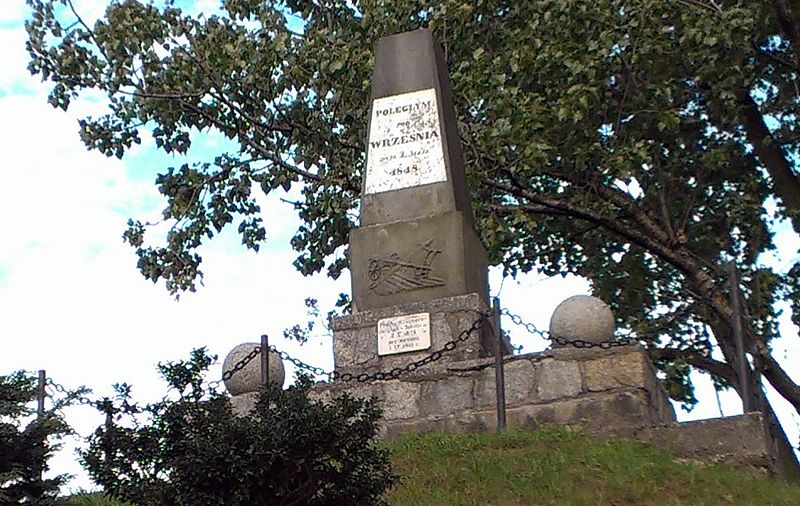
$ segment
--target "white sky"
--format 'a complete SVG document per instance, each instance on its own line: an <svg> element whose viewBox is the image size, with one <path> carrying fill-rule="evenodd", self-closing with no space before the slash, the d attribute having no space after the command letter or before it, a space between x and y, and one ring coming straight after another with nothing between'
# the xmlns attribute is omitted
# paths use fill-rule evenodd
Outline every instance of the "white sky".
<svg viewBox="0 0 800 506"><path fill-rule="evenodd" d="M283 329L305 320L304 298L311 296L319 299L323 310L331 307L339 292L350 293L347 275L335 282L322 275L304 279L290 264L296 255L287 244L298 222L290 208L273 199L261 201L271 243L258 254L244 250L235 234L224 234L202 249L205 286L176 302L163 287L144 280L137 270L135 252L121 240L127 218L157 217L163 205L152 181L159 166L153 166L152 146L146 146L121 161L86 151L78 136L77 119L98 106L90 101L79 102L68 114L52 109L45 100L49 88L28 74L22 22L27 14L24 0L1 0L0 9L0 144L4 156L0 168L0 375L17 370L46 370L49 377L68 387L87 385L98 395L109 394L113 382L132 383L136 399L152 401L165 393L154 366L160 361L186 358L193 347L206 346L221 358L238 343L257 340L262 333L269 333L272 343L307 362L332 369L331 337L322 335L302 348L281 338ZM545 279L532 275L502 283L498 271L491 272L492 295L500 294L504 305L545 330L555 305L569 296L588 291L588 283L578 279ZM90 482L75 462L74 441L70 441L51 463L55 471L77 474L70 489L90 487ZM700 378L697 393L702 403L689 415L675 409L682 420L719 415L710 381ZM101 420L89 407L69 409L68 420L81 435L88 435ZM540 351L547 344L510 327L516 344L523 344L526 351ZM798 425L784 403L779 403L783 424L792 441L797 441ZM104 1L84 0L76 3L88 19L100 12ZM736 394L724 392L722 400L725 415L742 411ZM778 342L778 357L785 363L800 355L796 337L790 350ZM800 246L795 236L783 240L790 255ZM216 366L211 380L221 374ZM783 327L796 336L798 329Z"/></svg>

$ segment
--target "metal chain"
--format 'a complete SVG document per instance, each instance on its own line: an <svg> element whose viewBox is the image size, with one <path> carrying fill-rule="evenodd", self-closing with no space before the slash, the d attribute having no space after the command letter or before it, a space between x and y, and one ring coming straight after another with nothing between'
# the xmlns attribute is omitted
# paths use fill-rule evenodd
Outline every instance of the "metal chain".
<svg viewBox="0 0 800 506"><path fill-rule="evenodd" d="M307 364L270 345L268 351L277 354L280 359L290 362L299 369L307 371L316 376L327 376L333 380L365 382L398 378L402 374L414 371L428 364L439 360L447 353L456 349L459 343L466 341L472 334L482 326L487 317L493 313L479 313L479 318L475 320L471 326L463 331L456 337L428 355L403 367L396 367L388 371L379 371L371 374L363 373L358 374L348 373L341 373L335 370L330 372L318 367ZM250 362L261 353L261 346L256 346L230 369L224 372L221 381L210 382L210 386L215 387L220 383L229 379L244 368Z"/></svg>
<svg viewBox="0 0 800 506"><path fill-rule="evenodd" d="M47 386L51 387L53 389L58 393L68 396L73 396L77 402L81 405L87 405L97 407L103 400L94 400L87 397L83 395L75 395L75 392L72 392L62 385L55 382L50 378L48 377L45 382ZM51 394L47 394L51 397L54 396Z"/></svg>
<svg viewBox="0 0 800 506"><path fill-rule="evenodd" d="M549 332L538 329L534 324L523 321L520 316L512 313L503 307L501 314L507 316L516 325L524 327L529 333L538 335L543 338L561 346L569 346L581 349L596 348L605 349L605 350L617 347L628 346L635 343L631 338L627 338L611 341L594 342L581 339L569 339L549 333Z"/></svg>
<svg viewBox="0 0 800 506"><path fill-rule="evenodd" d="M355 374L347 372L341 373L334 370L331 374L331 379L347 382L355 380L360 383L390 379L395 379L406 373L414 371L428 364L439 360L448 352L455 350L459 343L466 341L472 333L481 328L483 324L492 313L481 313L479 318L475 320L471 326L461 332L453 339L444 344L443 347L416 361L410 363L403 367L396 367L388 371L381 371L370 374L365 373Z"/></svg>
<svg viewBox="0 0 800 506"><path fill-rule="evenodd" d="M269 346L269 351L278 355L283 360L285 360L291 363L300 369L305 370L317 376L331 376L333 372L328 372L321 368L307 364L289 355L285 352L278 350L272 345Z"/></svg>
<svg viewBox="0 0 800 506"><path fill-rule="evenodd" d="M236 362L232 368L224 372L222 376L222 381L225 381L229 379L242 369L251 361L260 354L261 350L260 346L256 346L250 352L237 362Z"/></svg>
<svg viewBox="0 0 800 506"><path fill-rule="evenodd" d="M441 348L418 360L409 363L402 367L396 367L388 371L380 371L369 374L365 373L355 374L347 372L341 373L336 370L329 372L321 368L307 364L270 345L268 350L278 355L280 359L290 362L299 369L307 371L317 376L327 376L333 380L340 380L344 382L356 381L360 383L390 379L395 379L406 373L412 372L431 363L439 360L447 353L456 349L459 344L466 341L473 333L481 328L484 323L494 312L479 312L479 316L470 327L460 332L458 336L447 342ZM596 342L587 341L582 339L568 339L539 329L533 324L525 321L518 315L512 313L504 307L500 313L506 316L516 325L524 327L529 333L538 335L543 338L561 346L571 346L575 348L595 348L608 349L616 347L627 346L635 342L629 338L614 341ZM214 388L232 377L244 368L261 353L261 346L256 346L246 355L234 364L232 368L224 372L220 380L210 382L209 387ZM67 395L73 394L64 387L47 378L47 384L58 392ZM103 401L90 399L81 395L76 397L79 404L97 406Z"/></svg>

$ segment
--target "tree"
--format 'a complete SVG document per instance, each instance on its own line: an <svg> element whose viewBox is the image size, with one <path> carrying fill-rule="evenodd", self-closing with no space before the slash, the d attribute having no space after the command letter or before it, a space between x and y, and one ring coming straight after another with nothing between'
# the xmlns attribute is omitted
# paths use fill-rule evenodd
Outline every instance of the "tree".
<svg viewBox="0 0 800 506"><path fill-rule="evenodd" d="M111 496L141 505L222 505L229 506L257 504L318 506L348 504L382 504L381 496L395 481L388 458L388 451L374 445L380 413L375 400L354 399L345 395L326 404L308 399L310 380L302 376L285 391L273 386L263 389L253 412L246 416L238 416L233 413L229 397L205 388L201 375L213 360L201 349L193 352L189 360L158 365L161 373L178 398L142 406L131 401L129 385L117 385L118 398L100 403L100 408L111 418L90 437L89 447L82 455L85 467L93 478Z"/></svg>
<svg viewBox="0 0 800 506"><path fill-rule="evenodd" d="M16 504L25 502L44 505L54 504L60 485L66 481L66 474L44 479L42 474L48 470L47 462L57 448L57 440L70 433L70 429L54 411L65 404L60 403L36 418L36 408L32 407L37 395L36 379L21 371L9 375L0 377L0 504Z"/></svg>
<svg viewBox="0 0 800 506"><path fill-rule="evenodd" d="M800 408L800 388L770 351L770 343L778 334L776 301L791 303L794 323L800 323L800 263L782 271L762 263L762 255L774 250L773 234L778 223L800 231L800 184L796 164L800 142L797 127L800 28L796 3L783 0L526 1L297 1L227 0L219 13L192 18L169 3L162 8L133 0L112 3L102 18L89 27L68 1L29 0L34 14L28 24L31 71L54 83L49 102L63 110L85 90L105 94L111 111L106 116L81 120L81 135L88 148L121 157L147 129L165 152L185 153L195 132L217 131L235 142L238 148L201 164L167 168L155 181L167 201L163 217L174 225L162 245L144 241L147 224L132 220L124 238L138 251L140 272L153 281L164 279L170 291L194 290L199 273L201 243L237 219L243 244L256 250L267 234L251 192L258 187L266 194L299 185L303 198L294 204L303 223L291 243L299 253L295 266L305 274L326 269L334 278L347 266L346 243L360 189L373 47L380 36L425 26L442 41L450 71L480 233L494 264L502 264L509 276L535 269L549 275L575 273L591 280L595 294L611 303L622 330L648 347L666 376L673 398L694 402L688 374L691 367L709 372L720 386L737 384L725 263L733 261L740 272L746 313L745 340L753 365L796 409ZM303 21L294 30L289 14Z"/></svg>

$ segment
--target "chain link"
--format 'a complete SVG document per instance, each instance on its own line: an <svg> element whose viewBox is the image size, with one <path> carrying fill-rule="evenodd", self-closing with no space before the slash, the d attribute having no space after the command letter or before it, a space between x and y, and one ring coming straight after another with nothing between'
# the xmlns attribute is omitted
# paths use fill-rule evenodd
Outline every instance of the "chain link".
<svg viewBox="0 0 800 506"><path fill-rule="evenodd" d="M442 348L434 351L428 355L418 360L409 363L402 367L396 367L388 371L380 371L370 374L362 373L355 375L349 372L341 373L334 370L330 377L335 380L340 380L344 382L356 381L362 383L369 381L376 381L390 379L395 379L406 373L411 372L430 363L438 361L448 352L455 350L459 344L467 340L473 333L481 328L483 324L492 313L490 312L486 313L480 312L478 317L470 327L460 332L458 336L444 344Z"/></svg>
<svg viewBox="0 0 800 506"><path fill-rule="evenodd" d="M516 325L524 327L529 333L534 334L561 346L569 346L580 349L596 348L607 349L635 344L633 340L628 338L611 341L594 342L581 339L569 339L559 336L551 334L538 328L532 323L523 321L520 316L512 313L503 307L501 314L507 316Z"/></svg>
<svg viewBox="0 0 800 506"><path fill-rule="evenodd" d="M299 369L306 371L316 376L327 376L331 379L345 382L356 381L360 383L398 378L402 375L411 372L443 358L446 354L455 350L459 344L468 340L472 334L480 329L493 312L478 312L479 316L470 327L460 332L458 336L447 342L439 349L433 351L429 355L400 367L395 367L388 371L379 371L371 374L363 373L356 374L348 372L342 373L336 370L328 372L322 368L307 364L270 344L268 350L282 359L289 362ZM607 349L635 344L633 340L629 338L611 341L595 342L579 339L569 339L551 334L538 328L532 323L526 322L518 315L512 313L504 307L499 313L509 318L515 325L524 327L529 333L534 334L561 346L569 346L580 349L595 348ZM255 346L250 352L238 361L228 370L224 372L221 379L209 383L209 387L215 388L221 383L231 378L261 354L261 346ZM59 393L66 395L73 395L79 404L98 407L104 400L93 400L70 391L47 377L46 384Z"/></svg>
<svg viewBox="0 0 800 506"><path fill-rule="evenodd" d="M307 371L316 376L327 376L332 380L339 380L345 382L356 381L362 383L370 381L377 381L389 379L395 379L406 373L414 371L426 365L439 360L447 353L456 349L459 343L466 341L476 330L480 329L483 324L492 313L479 313L479 318L475 320L471 326L460 333L457 337L447 342L439 349L420 359L401 367L396 367L388 371L380 371L370 374L365 373L355 374L347 372L341 373L335 370L330 372L318 367L307 364L283 351L278 350L272 345L268 346L269 351L276 354L280 359L290 362L299 369ZM234 376L261 353L261 346L256 346L230 369L224 372L221 380L211 382L209 386L214 387Z"/></svg>
<svg viewBox="0 0 800 506"><path fill-rule="evenodd" d="M246 355L243 358L236 362L232 368L224 372L222 376L222 381L226 381L232 377L238 372L242 370L247 364L260 354L261 350L261 346L256 346Z"/></svg>
<svg viewBox="0 0 800 506"><path fill-rule="evenodd" d="M309 365L289 355L285 352L278 350L272 345L269 346L269 351L278 355L282 360L286 360L294 365L299 369L307 371L318 376L329 376L332 374L319 367Z"/></svg>
<svg viewBox="0 0 800 506"><path fill-rule="evenodd" d="M50 387L56 392L73 398L81 405L88 405L94 407L98 406L104 401L100 400L94 400L87 397L82 394L76 394L76 392L68 390L66 387L53 381L49 376L45 381L46 386ZM48 393L48 396L54 397L52 394Z"/></svg>

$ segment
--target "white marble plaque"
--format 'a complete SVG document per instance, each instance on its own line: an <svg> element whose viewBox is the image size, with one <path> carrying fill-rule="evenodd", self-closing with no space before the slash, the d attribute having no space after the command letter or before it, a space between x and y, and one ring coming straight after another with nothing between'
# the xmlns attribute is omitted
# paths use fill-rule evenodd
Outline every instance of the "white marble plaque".
<svg viewBox="0 0 800 506"><path fill-rule="evenodd" d="M366 173L365 193L377 193L428 184L447 180L441 131L435 89L424 90L381 98L373 101L369 137Z"/></svg>
<svg viewBox="0 0 800 506"><path fill-rule="evenodd" d="M377 326L378 340L378 356L428 349L431 345L430 330L430 313L419 313L390 318L380 319Z"/></svg>

